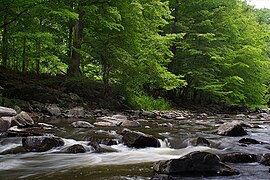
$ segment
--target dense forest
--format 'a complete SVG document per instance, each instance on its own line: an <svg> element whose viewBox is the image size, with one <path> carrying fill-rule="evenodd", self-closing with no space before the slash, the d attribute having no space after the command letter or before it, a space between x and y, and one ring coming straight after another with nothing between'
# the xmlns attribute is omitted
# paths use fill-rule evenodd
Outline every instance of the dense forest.
<svg viewBox="0 0 270 180"><path fill-rule="evenodd" d="M265 104L269 101L270 75L269 61L270 55L270 9L256 9L239 0L167 0L58 0L54 1L42 0L0 0L0 33L1 65L7 69L18 71L24 74L49 74L53 76L64 75L68 78L72 78L79 82L87 79L92 82L102 82L105 93L109 93L111 88L116 87L122 91L130 106L134 108L143 108L164 109L169 108L171 104L177 105L188 104L221 104L257 107Z"/></svg>

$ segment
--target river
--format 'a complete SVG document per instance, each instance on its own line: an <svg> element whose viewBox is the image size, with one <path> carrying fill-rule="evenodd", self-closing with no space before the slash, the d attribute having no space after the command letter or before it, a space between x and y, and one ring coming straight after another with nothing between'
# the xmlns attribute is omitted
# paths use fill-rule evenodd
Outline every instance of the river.
<svg viewBox="0 0 270 180"><path fill-rule="evenodd" d="M129 148L121 143L110 146L118 152L100 153L95 153L91 152L74 154L60 153L61 149L73 144L79 144L88 145L90 137L112 137L117 140L121 139L117 132L120 127L110 128L101 128L87 129L73 128L70 124L78 119L50 118L42 119L37 121L48 123L58 128L51 133L63 138L66 146L53 149L46 152L37 152L0 155L0 180L19 179L80 179L137 180L151 179L153 176L153 162L160 160L164 160L178 158L193 151L205 151L219 154L223 154L231 152L244 152L258 154L270 153L270 122L262 119L245 120L260 127L256 128L247 128L248 135L243 137L252 138L265 143L259 144L243 145L238 142L242 137L229 137L216 135L215 131L222 123L236 119L237 117L226 118L222 115L218 116L213 116L203 119L171 120L160 119L160 120L155 119L142 122L143 127L135 129L148 134L151 134L160 139L161 144L161 148L145 148L141 149ZM239 170L241 174L227 177L181 177L181 179L222 179L226 180L233 179L241 180L254 179L270 179L269 167L261 165L257 163L229 164L230 166ZM15 147L21 146L21 137L2 137L0 140L0 153ZM202 146L195 146L195 141L197 137L203 137L210 141L210 147ZM86 119L90 122L94 122L94 119Z"/></svg>

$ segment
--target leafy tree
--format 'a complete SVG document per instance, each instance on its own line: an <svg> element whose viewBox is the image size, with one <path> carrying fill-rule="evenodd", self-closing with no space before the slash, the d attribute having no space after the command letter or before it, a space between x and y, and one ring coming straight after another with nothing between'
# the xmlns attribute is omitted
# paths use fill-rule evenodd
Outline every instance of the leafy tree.
<svg viewBox="0 0 270 180"><path fill-rule="evenodd" d="M174 60L170 65L170 70L177 74L184 75L188 85L178 91L179 95L183 102L202 102L206 103L215 102L223 102L231 104L250 105L262 104L264 99L265 89L264 83L268 74L268 60L265 55L266 45L265 43L266 33L265 27L260 25L257 21L254 14L254 10L244 2L236 0L232 1L215 1L207 0L189 1L175 0L170 2L172 13L176 18L166 28L167 32L181 33L185 33L183 39L178 39L173 47L174 51Z"/></svg>

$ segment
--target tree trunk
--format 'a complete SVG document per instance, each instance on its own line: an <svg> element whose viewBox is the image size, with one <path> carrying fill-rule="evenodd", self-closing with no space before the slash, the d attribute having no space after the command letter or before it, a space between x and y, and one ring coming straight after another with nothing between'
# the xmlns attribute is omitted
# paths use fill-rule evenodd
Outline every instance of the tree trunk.
<svg viewBox="0 0 270 180"><path fill-rule="evenodd" d="M36 73L39 74L40 72L40 60L41 54L40 56L41 52L41 44L40 39L37 39L36 44Z"/></svg>
<svg viewBox="0 0 270 180"><path fill-rule="evenodd" d="M104 85L104 89L105 95L108 93L109 87L110 70L110 66L108 62L107 61L106 56L105 58L102 54L101 56L102 60L103 64L102 62L103 70L102 77Z"/></svg>
<svg viewBox="0 0 270 180"><path fill-rule="evenodd" d="M7 35L8 31L7 26L4 26L2 34L2 65L5 67L7 67L8 57L8 42ZM4 25L7 21L7 16L4 16Z"/></svg>
<svg viewBox="0 0 270 180"><path fill-rule="evenodd" d="M68 59L67 63L69 63L70 59L71 61L72 55L72 51L73 43L72 45L73 41L73 30L74 26L73 24L69 24L68 27L69 32L68 33L68 40L67 47L68 45L67 49L68 47L67 55Z"/></svg>
<svg viewBox="0 0 270 180"><path fill-rule="evenodd" d="M27 64L26 49L26 42L27 40L25 35L23 38L23 51L22 55L23 59L22 64L22 71L24 74L27 70Z"/></svg>
<svg viewBox="0 0 270 180"><path fill-rule="evenodd" d="M79 10L79 19L76 23L74 27L74 33L73 46L71 54L71 60L69 64L68 72L68 75L73 76L79 76L81 75L80 64L80 55L79 51L81 50L81 47L83 35L83 24L82 20L84 13L82 10Z"/></svg>

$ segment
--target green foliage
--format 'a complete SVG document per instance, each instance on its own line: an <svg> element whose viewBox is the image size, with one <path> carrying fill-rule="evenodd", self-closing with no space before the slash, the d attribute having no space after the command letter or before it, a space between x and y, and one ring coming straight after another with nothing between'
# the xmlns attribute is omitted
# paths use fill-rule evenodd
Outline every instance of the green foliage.
<svg viewBox="0 0 270 180"><path fill-rule="evenodd" d="M129 98L133 107L147 109L166 109L170 106L163 98L156 99L145 94L151 92L162 91L164 96L169 91L177 92L172 100L184 103L188 102L203 103L221 103L252 106L264 104L268 99L266 95L269 83L269 62L270 52L269 45L270 29L269 10L256 10L239 0L172 0L168 1L158 0L131 0L107 1L63 0L54 1L38 0L13 0L1 0L0 9L1 57L2 65L25 72L48 73L53 75L67 73L73 75L81 73L93 81L103 81L105 91L111 86L121 86L123 91L130 92ZM81 88L92 85L82 79L77 80L67 80L67 85L85 94L89 91ZM69 73L71 67L75 67L76 73Z"/></svg>
<svg viewBox="0 0 270 180"><path fill-rule="evenodd" d="M129 96L128 101L130 105L133 109L153 110L169 110L171 107L170 103L163 98L157 98L157 99L142 93L141 94L135 93L133 93Z"/></svg>
<svg viewBox="0 0 270 180"><path fill-rule="evenodd" d="M238 105L260 105L265 103L264 98L266 90L265 82L269 77L269 60L266 55L267 46L266 42L269 38L266 26L259 23L253 9L244 2L237 0L230 1L192 0L187 2L182 0L176 1L171 0L170 5L175 8L173 12L175 18L166 28L167 31L177 33L186 33L182 39L178 39L175 43L174 61L170 65L171 71L176 74L184 75L187 85L182 88L180 96L185 100L192 101L205 101L205 96L208 96L206 103L217 102L223 102L227 104Z"/></svg>

